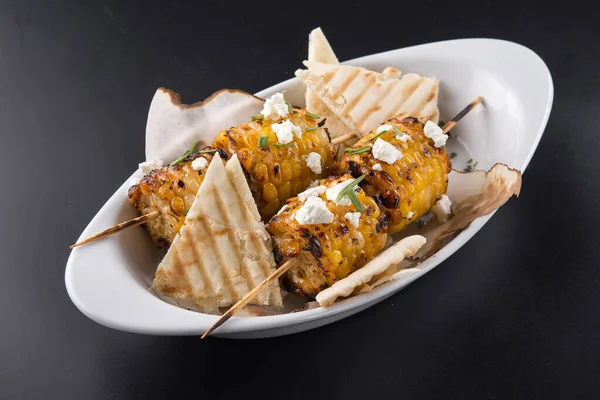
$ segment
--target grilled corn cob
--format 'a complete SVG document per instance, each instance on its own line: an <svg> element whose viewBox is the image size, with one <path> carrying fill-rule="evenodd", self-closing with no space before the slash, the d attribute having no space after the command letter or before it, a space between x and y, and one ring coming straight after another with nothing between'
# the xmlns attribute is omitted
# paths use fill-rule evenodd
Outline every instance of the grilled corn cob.
<svg viewBox="0 0 600 400"><path fill-rule="evenodd" d="M271 126L283 120L271 121L267 119L261 119L222 131L217 136L213 144L217 148L224 150L231 155L236 153L244 170L263 220L267 220L277 212L288 198L292 197L305 189L314 180L330 174L335 161L335 151L331 144L326 130L318 126L318 120L307 114L306 110L296 109L293 114L289 114L286 118L301 129L302 133L300 137L293 135L293 142L281 145ZM318 174L312 171L307 164L307 158L312 151L320 155L322 173ZM261 137L266 137L267 143L259 143Z"/></svg>
<svg viewBox="0 0 600 400"><path fill-rule="evenodd" d="M391 165L375 158L371 150L358 154L347 153L340 159L339 168L340 173L350 173L354 176L366 175L361 185L367 194L375 199L382 210L388 217L390 235L403 229L411 222L425 214L447 190L448 174L451 168L450 160L444 149L435 147L432 140L426 137L423 131L423 124L414 118L405 118L401 120L391 119L386 124L395 127L380 135L375 131L358 141L352 148L354 150L373 145L373 140L377 137L391 144L402 152L402 157ZM377 164L381 165L376 170L372 167ZM396 130L404 134L399 136Z"/></svg>
<svg viewBox="0 0 600 400"><path fill-rule="evenodd" d="M328 200L327 193L317 195L326 202L328 210L334 215L333 222L324 224L300 224L296 218L297 211L306 203L297 197L289 199L281 211L270 220L266 229L272 236L274 243L274 253L276 261L280 265L286 258L295 257L299 260L282 278L282 285L290 291L309 297L313 297L325 288L329 287L337 280L345 277L359 268L374 257L386 244L388 227L386 215L382 213L373 199L357 186L354 190L364 209L360 214L356 227L345 217L346 213L358 212L354 204L344 205ZM341 177L323 179L319 181L318 186L332 187L339 183L353 179L349 174Z"/></svg>
<svg viewBox="0 0 600 400"><path fill-rule="evenodd" d="M159 217L149 221L145 225L153 241L160 247L166 247L171 243L183 224L186 214L193 202L198 189L204 178L204 174L215 153L211 147L206 147L200 152L194 151L179 163L173 166L166 166L152 171L143 178L138 184L131 187L128 192L128 197L130 201L142 215L155 211L161 212ZM193 170L192 161L202 156L208 160L207 165L199 170ZM227 158L226 153L218 152L222 157Z"/></svg>

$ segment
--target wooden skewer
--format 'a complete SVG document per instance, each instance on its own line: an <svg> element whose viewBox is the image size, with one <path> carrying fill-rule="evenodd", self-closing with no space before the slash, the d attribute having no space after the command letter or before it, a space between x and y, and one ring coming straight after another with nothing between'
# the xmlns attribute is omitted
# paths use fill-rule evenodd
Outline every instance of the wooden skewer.
<svg viewBox="0 0 600 400"><path fill-rule="evenodd" d="M451 120L444 125L442 129L445 134L449 131L467 114L478 104L482 102L483 98L479 96L473 100L461 111ZM331 140L332 145L336 145L342 143L357 136L355 131L338 137Z"/></svg>
<svg viewBox="0 0 600 400"><path fill-rule="evenodd" d="M451 120L444 125L442 129L444 134L448 133L462 118L472 110L475 106L483 101L483 97L479 96L473 100L461 111Z"/></svg>
<svg viewBox="0 0 600 400"><path fill-rule="evenodd" d="M119 224L107 229L84 240L70 246L71 249L97 240L101 238L109 236L119 232L130 227L136 226L147 222L159 216L159 211L155 211L150 213Z"/></svg>
<svg viewBox="0 0 600 400"><path fill-rule="evenodd" d="M277 279L293 266L296 261L295 257L287 261L282 265L262 282L247 294L235 304L212 325L201 337L201 339L206 338L209 334L222 325L234 315L240 309L246 305L258 295L272 282Z"/></svg>

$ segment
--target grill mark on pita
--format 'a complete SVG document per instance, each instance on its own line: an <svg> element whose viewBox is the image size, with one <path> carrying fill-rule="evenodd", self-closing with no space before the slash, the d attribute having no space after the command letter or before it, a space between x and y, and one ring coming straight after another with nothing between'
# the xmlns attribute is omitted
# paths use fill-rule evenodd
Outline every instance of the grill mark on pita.
<svg viewBox="0 0 600 400"><path fill-rule="evenodd" d="M240 297L238 293L234 289L232 285L231 279L225 274L223 268L219 268L220 275L223 282L226 283L225 287L227 291L228 291L232 298L239 299ZM221 266L225 265L222 255L218 248L217 243L213 235L208 235L211 246L216 257L218 261ZM212 191L215 198L215 204L219 211L222 216L226 215L223 208L222 200L217 189L214 187ZM209 231L204 223L205 221L202 222L206 230Z"/></svg>
<svg viewBox="0 0 600 400"><path fill-rule="evenodd" d="M192 250L198 271L199 271L205 284L204 290L208 293L214 293L214 288L210 279L207 272L206 267L203 262L201 255L198 250L194 243L196 240L195 235L192 234L191 229L182 229L184 237L180 238L186 240L193 245L189 246ZM203 229L203 232L206 233L206 227L202 218L198 218L194 222L201 224ZM177 255L177 252L174 252L174 255ZM187 274L185 276L189 278Z"/></svg>
<svg viewBox="0 0 600 400"><path fill-rule="evenodd" d="M357 120L357 125L361 127L371 114L379 110L383 101L394 87L394 85L389 85L386 89L377 99L373 104L371 108L365 111Z"/></svg>
<svg viewBox="0 0 600 400"><path fill-rule="evenodd" d="M424 78L420 77L417 81L413 83L411 87L407 88L410 89L404 93L408 93L404 98L399 101L392 107L390 112L385 116L383 120L386 121L393 117L396 113L398 109L412 97L418 88L424 80Z"/></svg>
<svg viewBox="0 0 600 400"><path fill-rule="evenodd" d="M352 74L348 76L346 80L339 86L339 92L343 93L348 87L356 78L360 72L359 68L358 70L357 68Z"/></svg>
<svg viewBox="0 0 600 400"><path fill-rule="evenodd" d="M337 73L337 69L334 70L326 73L322 76L322 78L323 84L327 84L332 78L334 78Z"/></svg>
<svg viewBox="0 0 600 400"><path fill-rule="evenodd" d="M350 114L352 110L356 105L358 102L376 81L376 78L371 78L373 79L369 79L369 83L363 87L363 88L360 93L353 98L346 106L343 110L346 114Z"/></svg>

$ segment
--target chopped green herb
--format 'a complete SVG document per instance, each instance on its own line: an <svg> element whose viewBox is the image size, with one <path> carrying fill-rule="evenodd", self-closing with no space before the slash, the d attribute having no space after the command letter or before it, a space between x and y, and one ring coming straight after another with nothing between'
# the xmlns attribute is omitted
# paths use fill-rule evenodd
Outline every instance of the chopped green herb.
<svg viewBox="0 0 600 400"><path fill-rule="evenodd" d="M317 130L317 127L313 126L308 126L306 129L307 132Z"/></svg>
<svg viewBox="0 0 600 400"><path fill-rule="evenodd" d="M401 131L400 130L400 129L395 126L393 126L393 128L396 134L401 137L405 135L405 133Z"/></svg>
<svg viewBox="0 0 600 400"><path fill-rule="evenodd" d="M349 148L345 148L345 152L351 155L361 154L367 152L371 150L371 147L369 146L366 146L355 149Z"/></svg>
<svg viewBox="0 0 600 400"><path fill-rule="evenodd" d="M308 111L305 115L314 119L319 119L321 118L317 115L309 112Z"/></svg>
<svg viewBox="0 0 600 400"><path fill-rule="evenodd" d="M265 117L261 114L253 116L252 117L252 121L263 120L264 118Z"/></svg>
<svg viewBox="0 0 600 400"><path fill-rule="evenodd" d="M210 150L205 150L197 151L196 154L208 154L215 153L219 150L217 149L214 149Z"/></svg>
<svg viewBox="0 0 600 400"><path fill-rule="evenodd" d="M442 120L440 120L438 124L438 125L441 129L445 124L446 126L446 122Z"/></svg>
<svg viewBox="0 0 600 400"><path fill-rule="evenodd" d="M342 200L344 196L347 196L357 209L359 212L363 212L364 208L360 202L353 189L366 177L363 175L353 180L344 187L339 193L336 199L336 203L338 203Z"/></svg>
<svg viewBox="0 0 600 400"><path fill-rule="evenodd" d="M288 107L289 112L290 114L294 114L294 110L292 105L288 102L290 101L286 101L286 103Z"/></svg>
<svg viewBox="0 0 600 400"><path fill-rule="evenodd" d="M473 168L475 168L477 166L478 162L477 161L473 164Z"/></svg>
<svg viewBox="0 0 600 400"><path fill-rule="evenodd" d="M425 226L426 222L426 221L422 219L419 219L417 220L418 228L421 229Z"/></svg>
<svg viewBox="0 0 600 400"><path fill-rule="evenodd" d="M385 130L380 132L379 133L370 139L368 140L370 141L374 141L378 138L384 134L389 132L389 130Z"/></svg>
<svg viewBox="0 0 600 400"><path fill-rule="evenodd" d="M338 144L337 149L336 147L335 159L336 163L339 159L339 153L341 145L341 144L342 143Z"/></svg>
<svg viewBox="0 0 600 400"><path fill-rule="evenodd" d="M473 159L470 159L466 162L469 164L471 164L473 161Z"/></svg>
<svg viewBox="0 0 600 400"><path fill-rule="evenodd" d="M268 148L268 136L261 136L258 141L258 147L261 148Z"/></svg>
<svg viewBox="0 0 600 400"><path fill-rule="evenodd" d="M451 159L456 157L457 155L457 153L456 152L452 152L449 156Z"/></svg>
<svg viewBox="0 0 600 400"><path fill-rule="evenodd" d="M280 147L289 147L293 146L294 142L286 144L278 143L273 143L274 146L282 148Z"/></svg>
<svg viewBox="0 0 600 400"><path fill-rule="evenodd" d="M190 210L191 209L189 209L185 210L182 214L182 215L187 216L187 215Z"/></svg>
<svg viewBox="0 0 600 400"><path fill-rule="evenodd" d="M179 158L171 163L170 166L174 166L177 165L187 158L194 150L197 144L195 141L186 153L184 153L184 155Z"/></svg>

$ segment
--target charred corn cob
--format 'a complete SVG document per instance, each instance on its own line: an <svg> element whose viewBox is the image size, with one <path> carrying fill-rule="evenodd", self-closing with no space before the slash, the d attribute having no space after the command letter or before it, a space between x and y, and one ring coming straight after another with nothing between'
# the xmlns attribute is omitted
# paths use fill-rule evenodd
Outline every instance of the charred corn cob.
<svg viewBox="0 0 600 400"><path fill-rule="evenodd" d="M165 247L171 243L183 224L187 211L191 206L200 185L204 178L204 173L217 150L207 147L199 151L194 151L174 166L166 166L152 171L143 178L138 184L131 187L128 192L128 197L130 201L142 215L155 211L161 212L159 217L149 221L145 225L152 239L158 246ZM192 162L199 157L207 158L206 166L199 170L192 169ZM221 156L227 158L226 154L221 151Z"/></svg>
<svg viewBox="0 0 600 400"><path fill-rule="evenodd" d="M305 189L314 180L330 174L335 161L335 152L325 129L318 126L318 120L304 110L297 110L283 119L289 120L301 130L301 135L293 134L293 141L287 144L281 144L272 128L273 124L282 122L282 119L275 121L261 119L220 132L213 143L215 147L223 150L231 155L236 153L244 169L259 210L265 221L275 214L287 200ZM317 173L308 166L309 153L316 153L320 156L321 173Z"/></svg>
<svg viewBox="0 0 600 400"><path fill-rule="evenodd" d="M268 222L267 229L273 238L275 259L280 265L286 258L295 257L299 260L282 278L282 285L290 291L309 297L313 297L325 288L329 287L337 280L345 277L361 267L385 247L388 228L386 215L380 211L375 201L358 186L352 189L363 208L362 212L347 217L347 213L358 213L355 204L348 201L337 203L336 192L330 193L325 190L352 179L349 174L336 178L329 178L320 180L317 187L308 190L317 191L315 195L324 201L329 212L333 213L333 219L330 223L312 224L301 224L298 220L299 210L311 200L301 196L289 199L284 207Z"/></svg>
<svg viewBox="0 0 600 400"><path fill-rule="evenodd" d="M405 118L401 120L393 119L385 123L394 127L381 135L375 131L358 141L340 160L339 169L341 173L349 173L354 177L366 175L361 185L367 194L375 199L382 210L388 217L390 234L400 231L413 221L425 214L447 190L448 174L451 168L450 160L444 149L435 147L433 141L425 136L422 123L414 118ZM375 158L372 149L364 149L374 145L374 139L381 139L389 143L402 152L402 157L391 165ZM362 154L359 149L363 149Z"/></svg>

